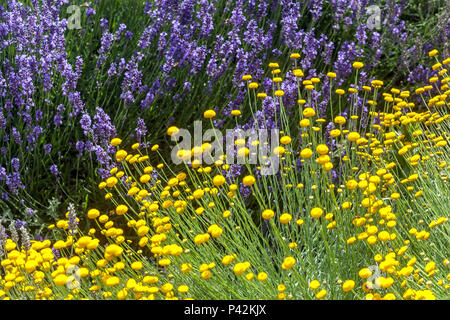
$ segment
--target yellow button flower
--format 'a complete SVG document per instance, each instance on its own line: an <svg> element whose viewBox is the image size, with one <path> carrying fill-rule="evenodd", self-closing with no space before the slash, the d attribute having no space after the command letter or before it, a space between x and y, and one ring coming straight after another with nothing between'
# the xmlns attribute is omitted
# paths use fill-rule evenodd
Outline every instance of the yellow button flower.
<svg viewBox="0 0 450 320"><path fill-rule="evenodd" d="M269 209L267 209L262 212L262 217L267 220L273 218L275 214L273 210Z"/></svg>
<svg viewBox="0 0 450 320"><path fill-rule="evenodd" d="M350 291L354 288L355 284L356 283L352 280L347 280L342 284L342 288L344 292L346 292Z"/></svg>

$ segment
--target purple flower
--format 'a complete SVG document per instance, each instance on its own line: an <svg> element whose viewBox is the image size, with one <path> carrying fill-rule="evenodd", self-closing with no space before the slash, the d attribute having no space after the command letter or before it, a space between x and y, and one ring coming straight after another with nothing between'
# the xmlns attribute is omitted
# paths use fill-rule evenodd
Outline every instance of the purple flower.
<svg viewBox="0 0 450 320"><path fill-rule="evenodd" d="M90 117L89 114L85 113L84 112L80 120L80 122L81 127L84 131L84 135L89 136L93 131L91 127L92 122Z"/></svg>
<svg viewBox="0 0 450 320"><path fill-rule="evenodd" d="M1 166L0 167L0 181L2 181L6 180L7 176L7 173L5 168Z"/></svg>
<svg viewBox="0 0 450 320"><path fill-rule="evenodd" d="M241 181L240 186L240 192L241 196L245 199L247 199L251 193L251 188L247 186L245 186Z"/></svg>
<svg viewBox="0 0 450 320"><path fill-rule="evenodd" d="M26 211L29 216L33 216L34 215L36 211L30 208L26 208Z"/></svg>
<svg viewBox="0 0 450 320"><path fill-rule="evenodd" d="M38 241L44 241L44 238L39 234L38 233L35 237L35 240Z"/></svg>
<svg viewBox="0 0 450 320"><path fill-rule="evenodd" d="M54 116L53 121L55 126L57 127L62 125L63 124L62 117L60 114L58 114Z"/></svg>
<svg viewBox="0 0 450 320"><path fill-rule="evenodd" d="M96 15L96 11L92 8L88 7L86 10L86 18L88 18L93 15Z"/></svg>
<svg viewBox="0 0 450 320"><path fill-rule="evenodd" d="M51 153L52 148L52 144L47 144L44 146L45 154L47 154Z"/></svg>
<svg viewBox="0 0 450 320"><path fill-rule="evenodd" d="M19 229L26 226L26 222L19 219L18 218L15 222L15 226L18 230Z"/></svg>
<svg viewBox="0 0 450 320"><path fill-rule="evenodd" d="M147 130L144 119L138 118L137 125L136 129L135 129L138 140L140 142L142 137L146 135L147 134Z"/></svg>
<svg viewBox="0 0 450 320"><path fill-rule="evenodd" d="M20 162L18 158L12 158L11 160L11 164L13 168L16 172L18 172L20 167Z"/></svg>
<svg viewBox="0 0 450 320"><path fill-rule="evenodd" d="M129 30L128 29L125 33L125 37L129 40L131 40L133 35L133 33Z"/></svg>
<svg viewBox="0 0 450 320"><path fill-rule="evenodd" d="M14 127L12 127L12 136L16 144L21 145L22 143L21 135L19 131Z"/></svg>
<svg viewBox="0 0 450 320"><path fill-rule="evenodd" d="M50 166L50 171L54 176L58 176L59 172L57 165L54 164Z"/></svg>
<svg viewBox="0 0 450 320"><path fill-rule="evenodd" d="M78 223L75 208L73 204L71 203L69 203L68 208L68 229L70 234L73 235L76 233L76 230Z"/></svg>
<svg viewBox="0 0 450 320"><path fill-rule="evenodd" d="M61 256L60 252L59 250L54 248L55 247L52 247L52 251L54 256L54 261L58 260Z"/></svg>
<svg viewBox="0 0 450 320"><path fill-rule="evenodd" d="M109 141L116 135L116 130L114 125L112 125L111 120L108 114L101 108L97 106L96 110L97 112L93 118L92 130L93 136L93 142L98 143L104 146L109 145Z"/></svg>
<svg viewBox="0 0 450 320"><path fill-rule="evenodd" d="M7 123L6 119L3 114L1 108L0 109L0 130L5 130L6 128Z"/></svg>
<svg viewBox="0 0 450 320"><path fill-rule="evenodd" d="M368 28L363 24L361 24L357 27L356 32L356 36L358 43L359 46L366 44L367 38L366 28Z"/></svg>
<svg viewBox="0 0 450 320"><path fill-rule="evenodd" d="M79 154L78 156L82 156L81 155L83 152L85 145L86 144L82 141L77 141L75 145L76 150L80 153Z"/></svg>

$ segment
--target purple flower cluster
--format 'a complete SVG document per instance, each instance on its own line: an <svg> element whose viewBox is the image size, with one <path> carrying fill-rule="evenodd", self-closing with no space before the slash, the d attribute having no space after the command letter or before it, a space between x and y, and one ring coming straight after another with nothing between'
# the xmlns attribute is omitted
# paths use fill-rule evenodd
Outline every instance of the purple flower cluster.
<svg viewBox="0 0 450 320"><path fill-rule="evenodd" d="M109 141L117 135L115 126L113 125L109 116L102 108L98 107L97 106L95 115L92 118L86 111L82 116L80 120L80 125L83 131L86 141L77 141L75 147L79 153L79 157L85 151L89 153L95 153L97 163L101 166L111 167L113 163L112 156L115 152L114 147L110 146ZM106 175L108 171L100 170L102 176Z"/></svg>
<svg viewBox="0 0 450 320"><path fill-rule="evenodd" d="M29 163L20 164L26 153L30 153L39 158L46 156L50 159L53 150L50 136L58 134L50 130L55 130L63 124L66 109L70 109L69 114L74 118L84 107L80 94L76 89L83 63L82 57L75 57L74 66L70 63L66 49L65 31L67 22L61 15L63 6L68 4L69 0L33 1L30 5L18 0L9 0L4 2L0 8L0 54L3 58L0 67L0 143L3 147L0 156L0 164L11 163L7 168L0 166L0 186L3 200L9 199L9 196L20 197L19 190L26 187L22 180L21 171L28 169ZM53 96L55 92L66 101L66 105L54 106ZM51 174L58 175L58 167L54 164L49 169Z"/></svg>
<svg viewBox="0 0 450 320"><path fill-rule="evenodd" d="M238 107L243 101L245 94L245 88L241 78L244 74L251 74L255 80L264 81L262 65L269 59L276 57L284 50L300 52L302 56L297 63L306 73L313 77L315 65L320 61L331 64L338 75L338 84L343 84L350 74L352 61L364 58L367 68L377 65L383 52L390 43L402 43L406 40L405 23L400 17L406 5L405 1L389 0L389 10L380 10L380 28L387 30L382 36L378 29L366 24L374 12L367 9L377 4L370 0L355 0L309 1L300 2L287 0L273 1L266 0L247 2L242 0L227 2L223 7L215 5L216 1L199 0L167 1L146 4L145 12L150 18L150 23L140 35L135 53L128 59L118 57L109 63L109 76L123 76L121 99L128 105L140 105L142 109L149 109L157 97L168 95L174 89L183 87L182 91L174 94L174 103L182 101L182 97L190 92L192 80L198 74L204 72L207 76L203 94L215 92L215 85L224 81L238 89L234 94L229 95L225 112ZM327 19L332 15L334 32L337 35L341 30L353 30L353 39L341 42L330 37L330 30L322 30L306 27L305 18L310 16L316 24L322 19ZM115 37L105 26L103 33L99 59L102 60L102 54L107 51ZM142 71L146 64L161 61L161 72L152 77L145 77ZM180 70L187 71L187 75L180 84L175 74ZM295 79L288 79L284 84L286 90L293 89ZM122 26L115 32L123 32L126 26ZM225 21L215 18L227 15ZM274 15L279 11L281 16Z"/></svg>

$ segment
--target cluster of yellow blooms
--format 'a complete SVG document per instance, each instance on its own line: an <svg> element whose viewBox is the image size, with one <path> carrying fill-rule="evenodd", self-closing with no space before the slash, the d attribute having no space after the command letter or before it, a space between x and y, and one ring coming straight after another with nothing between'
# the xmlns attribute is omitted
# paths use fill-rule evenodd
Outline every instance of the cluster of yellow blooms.
<svg viewBox="0 0 450 320"><path fill-rule="evenodd" d="M413 93L396 89L377 95L384 82L377 80L359 90L352 88L347 90L355 102L359 94L370 107L369 120L364 125L352 105L348 116L332 116L335 128L329 133L338 149L332 152L327 145L323 126L325 120L319 118L310 103L312 90L320 90L320 79L302 80L304 73L296 67L292 72L297 78L299 87L298 112L290 116L283 106L280 71L278 63L271 63L275 98L280 102L281 144L271 152L279 157L282 169L279 175L260 175L261 166L245 164L246 171L243 177L228 177L229 166L224 156L209 167L196 162L170 167L160 153L158 145L151 146L147 155L139 143L132 145L130 152L120 148L121 138L112 139L111 145L117 147L116 159L121 165L110 171L110 177L99 184L113 210L105 213L93 208L86 213L91 230L84 234L80 229L74 234L69 233L68 217L51 226L56 241L32 241L29 251L9 238L4 246L6 254L1 258L0 299L342 299L446 299L450 285L448 250L449 241L448 210L449 134L448 73L444 66L450 63L447 59L432 66L440 75ZM266 93L257 93L258 86L247 74L242 80L248 81L249 95L255 97L255 105L232 112L235 117L255 112L257 102L267 97ZM178 155L186 161L212 147L206 143ZM330 173L338 167L342 184L334 185ZM249 153L245 140L235 142L244 157ZM241 196L240 183L252 191L248 200ZM339 104L346 91L338 87L335 97ZM203 114L207 120L217 116L212 109ZM423 105L412 103L410 96L421 97ZM353 66L357 75L363 63L355 62ZM171 136L179 130L171 126L166 132ZM327 76L332 80L337 75L331 71ZM299 54L290 56L295 61Z"/></svg>

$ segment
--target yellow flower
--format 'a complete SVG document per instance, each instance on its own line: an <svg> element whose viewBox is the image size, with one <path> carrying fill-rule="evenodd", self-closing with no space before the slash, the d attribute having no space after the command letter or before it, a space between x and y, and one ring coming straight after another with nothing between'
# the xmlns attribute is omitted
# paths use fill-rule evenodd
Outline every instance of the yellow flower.
<svg viewBox="0 0 450 320"><path fill-rule="evenodd" d="M138 228L137 233L139 237L142 237L148 233L150 229L148 226L144 225Z"/></svg>
<svg viewBox="0 0 450 320"><path fill-rule="evenodd" d="M87 214L88 218L91 219L95 219L100 216L100 212L96 209L90 209Z"/></svg>
<svg viewBox="0 0 450 320"><path fill-rule="evenodd" d="M327 146L324 144L319 144L316 148L316 150L319 154L324 155L328 154L329 150L328 146Z"/></svg>
<svg viewBox="0 0 450 320"><path fill-rule="evenodd" d="M242 147L238 149L237 154L240 157L244 157L248 155L249 153L249 149L246 147Z"/></svg>
<svg viewBox="0 0 450 320"><path fill-rule="evenodd" d="M145 174L140 177L140 182L143 183L147 183L151 178L151 176L147 174Z"/></svg>
<svg viewBox="0 0 450 320"><path fill-rule="evenodd" d="M354 62L353 65L354 68L356 69L360 69L365 65L361 62Z"/></svg>
<svg viewBox="0 0 450 320"><path fill-rule="evenodd" d="M179 287L178 285L177 291L181 293L184 293L188 292L189 288L187 285L180 285Z"/></svg>
<svg viewBox="0 0 450 320"><path fill-rule="evenodd" d="M167 135L171 136L175 135L179 132L179 128L175 126L172 126L168 128L167 131Z"/></svg>
<svg viewBox="0 0 450 320"><path fill-rule="evenodd" d="M341 132L339 129L334 129L330 131L330 136L332 137L336 137L340 136Z"/></svg>
<svg viewBox="0 0 450 320"><path fill-rule="evenodd" d="M233 271L236 275L240 275L244 273L245 271L249 269L251 265L249 265L251 264L247 261L242 263L238 263L233 267Z"/></svg>
<svg viewBox="0 0 450 320"><path fill-rule="evenodd" d="M311 117L315 116L315 114L316 114L314 109L310 107L303 109L303 116L308 118Z"/></svg>
<svg viewBox="0 0 450 320"><path fill-rule="evenodd" d="M277 290L280 292L282 292L286 290L286 286L284 284L280 284L277 286Z"/></svg>
<svg viewBox="0 0 450 320"><path fill-rule="evenodd" d="M203 197L204 193L205 192L201 189L198 189L194 191L193 194L192 194L195 199L199 199Z"/></svg>
<svg viewBox="0 0 450 320"><path fill-rule="evenodd" d="M100 183L99 183L98 187L100 190L105 188L107 186L106 182L102 182Z"/></svg>
<svg viewBox="0 0 450 320"><path fill-rule="evenodd" d="M128 293L126 289L123 289L117 292L117 298L120 300L124 300L126 297Z"/></svg>
<svg viewBox="0 0 450 320"><path fill-rule="evenodd" d="M32 260L26 262L24 267L27 273L31 273L36 270L36 269L38 265L36 261Z"/></svg>
<svg viewBox="0 0 450 320"><path fill-rule="evenodd" d="M204 113L204 118L208 119L212 118L216 116L216 112L214 110L208 109L210 110L206 110Z"/></svg>
<svg viewBox="0 0 450 320"><path fill-rule="evenodd" d="M118 182L120 181L115 177L108 177L110 178L106 179L106 185L110 188L114 187L117 183Z"/></svg>
<svg viewBox="0 0 450 320"><path fill-rule="evenodd" d="M224 265L228 265L232 263L231 262L235 259L235 256L233 255L227 255L223 257L222 262Z"/></svg>
<svg viewBox="0 0 450 320"><path fill-rule="evenodd" d="M263 272L259 272L261 273L258 273L257 278L260 281L264 281L266 280L268 276L267 273Z"/></svg>
<svg viewBox="0 0 450 320"><path fill-rule="evenodd" d="M286 145L290 143L291 142L291 138L288 136L283 136L280 140L281 143Z"/></svg>
<svg viewBox="0 0 450 320"><path fill-rule="evenodd" d="M242 182L243 182L244 185L249 186L253 185L256 181L256 180L253 176L249 175L244 177Z"/></svg>
<svg viewBox="0 0 450 320"><path fill-rule="evenodd" d="M258 93L257 96L257 98L264 99L268 96L267 95L266 93ZM234 115L232 111L231 114L233 114Z"/></svg>
<svg viewBox="0 0 450 320"><path fill-rule="evenodd" d="M372 275L372 271L368 268L364 268L360 270L358 274L359 274L359 276L363 279L367 279Z"/></svg>
<svg viewBox="0 0 450 320"><path fill-rule="evenodd" d="M323 210L321 208L315 207L313 208L312 208L310 213L313 218L318 218L322 216L323 212Z"/></svg>
<svg viewBox="0 0 450 320"><path fill-rule="evenodd" d="M311 157L313 152L312 151L311 149L307 148L303 149L300 153L300 156L305 159L307 159Z"/></svg>
<svg viewBox="0 0 450 320"><path fill-rule="evenodd" d="M373 80L372 82L371 80L371 85L376 88L382 88L380 87L384 85L383 81L379 80Z"/></svg>
<svg viewBox="0 0 450 320"><path fill-rule="evenodd" d="M307 118L300 120L299 125L304 128L310 126L310 120Z"/></svg>
<svg viewBox="0 0 450 320"><path fill-rule="evenodd" d="M344 292L346 292L350 291L354 288L355 284L356 283L352 280L347 280L342 284L342 288Z"/></svg>
<svg viewBox="0 0 450 320"><path fill-rule="evenodd" d="M390 236L389 232L385 231L380 231L382 232L378 233L378 238L379 240L384 242L385 241L390 240Z"/></svg>
<svg viewBox="0 0 450 320"><path fill-rule="evenodd" d="M267 209L262 212L262 217L267 220L273 218L275 214L273 210L269 209Z"/></svg>
<svg viewBox="0 0 450 320"><path fill-rule="evenodd" d="M349 209L352 205L352 203L348 201L346 203L345 201L342 205L342 208L345 209Z"/></svg>
<svg viewBox="0 0 450 320"><path fill-rule="evenodd" d="M208 241L210 237L211 236L207 233L203 234L199 234L194 237L194 243L198 245L202 244Z"/></svg>
<svg viewBox="0 0 450 320"><path fill-rule="evenodd" d="M336 116L334 120L335 123L338 124L342 125L346 123L346 119L342 116Z"/></svg>
<svg viewBox="0 0 450 320"><path fill-rule="evenodd" d="M254 82L250 82L252 83L249 83L249 88L252 89L257 89L258 87L258 83Z"/></svg>
<svg viewBox="0 0 450 320"><path fill-rule="evenodd" d="M281 155L285 153L285 151L284 147L280 146L278 146L274 148L273 153L277 155Z"/></svg>
<svg viewBox="0 0 450 320"><path fill-rule="evenodd" d="M315 289L319 288L320 284L320 282L316 280L312 280L309 284L309 287L314 290L317 290Z"/></svg>
<svg viewBox="0 0 450 320"><path fill-rule="evenodd" d="M430 262L428 262L425 267L425 272L429 273L435 269L436 265L436 263L432 261Z"/></svg>
<svg viewBox="0 0 450 320"><path fill-rule="evenodd" d="M128 207L125 205L118 205L116 208L116 214L119 215L123 215L128 211Z"/></svg>
<svg viewBox="0 0 450 320"><path fill-rule="evenodd" d="M324 298L327 292L325 289L320 290L316 295L316 298L320 300L320 299Z"/></svg>
<svg viewBox="0 0 450 320"><path fill-rule="evenodd" d="M131 264L131 268L136 271L138 271L142 269L143 267L143 266L142 262L138 261L136 261Z"/></svg>
<svg viewBox="0 0 450 320"><path fill-rule="evenodd" d="M287 270L291 268L295 265L296 261L297 260L293 257L290 256L285 258L282 264L282 269Z"/></svg>
<svg viewBox="0 0 450 320"><path fill-rule="evenodd" d="M213 179L213 184L216 186L220 186L224 184L225 182L225 177L221 175L216 175Z"/></svg>
<svg viewBox="0 0 450 320"><path fill-rule="evenodd" d="M135 150L139 148L140 144L138 143L136 143L132 145L132 149Z"/></svg>
<svg viewBox="0 0 450 320"><path fill-rule="evenodd" d="M173 285L171 283L167 283L163 285L163 287L162 285L160 289L163 294L164 292L164 294L169 292L173 290Z"/></svg>
<svg viewBox="0 0 450 320"><path fill-rule="evenodd" d="M353 142L358 140L360 138L360 134L357 132L350 132L347 137L348 140Z"/></svg>
<svg viewBox="0 0 450 320"><path fill-rule="evenodd" d="M328 72L327 75L327 77L332 78L336 78L337 74L336 76L336 73L332 72Z"/></svg>
<svg viewBox="0 0 450 320"><path fill-rule="evenodd" d="M68 277L64 274L58 274L53 280L53 281L56 285L63 286L67 284L68 282Z"/></svg>
<svg viewBox="0 0 450 320"><path fill-rule="evenodd" d="M105 250L105 254L107 254L118 257L119 256L123 253L123 248L115 244L110 244ZM105 262L107 262L106 260Z"/></svg>
<svg viewBox="0 0 450 320"><path fill-rule="evenodd" d="M436 56L438 54L438 50L434 49L430 51L429 52L429 56L432 57Z"/></svg>
<svg viewBox="0 0 450 320"><path fill-rule="evenodd" d="M293 72L294 76L299 77L303 77L304 75L303 71L300 69L295 69L291 72Z"/></svg>
<svg viewBox="0 0 450 320"><path fill-rule="evenodd" d="M280 217L280 219L279 217L281 223L283 224L287 224L288 223L292 220L292 216L288 213L283 213Z"/></svg>
<svg viewBox="0 0 450 320"><path fill-rule="evenodd" d="M377 241L377 237L373 235L372 235L367 238L367 242L371 245L375 244Z"/></svg>
<svg viewBox="0 0 450 320"><path fill-rule="evenodd" d="M113 146L117 146L121 144L122 142L122 140L118 138L115 138L111 140L111 145Z"/></svg>

